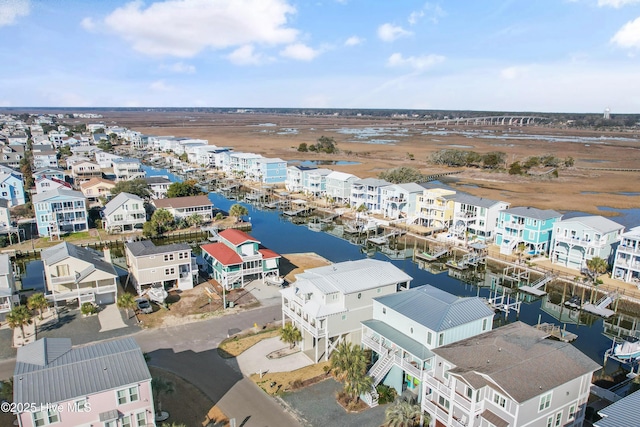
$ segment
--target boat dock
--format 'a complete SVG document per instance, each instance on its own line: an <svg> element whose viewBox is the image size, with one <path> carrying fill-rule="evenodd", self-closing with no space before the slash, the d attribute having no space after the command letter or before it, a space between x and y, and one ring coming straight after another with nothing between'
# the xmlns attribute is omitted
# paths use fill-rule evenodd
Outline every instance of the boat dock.
<svg viewBox="0 0 640 427"><path fill-rule="evenodd" d="M550 323L540 323L534 326L537 329L543 331L547 333L552 337L560 341L565 342L571 342L578 338L576 334L566 331L566 328L559 328L561 327Z"/></svg>
<svg viewBox="0 0 640 427"><path fill-rule="evenodd" d="M489 298L485 300L488 305L495 311L502 311L508 316L510 311L514 311L519 315L521 305L521 301L516 297L513 302L507 293L500 294L496 291L495 295L490 294Z"/></svg>
<svg viewBox="0 0 640 427"><path fill-rule="evenodd" d="M582 306L582 310L583 310L601 317L608 318L615 314L615 311L606 308L618 297L617 293L613 292L603 297L597 302L594 304L587 303Z"/></svg>
<svg viewBox="0 0 640 427"><path fill-rule="evenodd" d="M450 249L446 247L439 246L435 247L432 254L427 252L415 252L415 258L429 262L434 261L450 253Z"/></svg>
<svg viewBox="0 0 640 427"><path fill-rule="evenodd" d="M541 288L548 283L552 281L555 277L555 275L548 273L537 281L530 285L525 285L518 287L521 291L540 297L546 295L546 291L542 290Z"/></svg>
<svg viewBox="0 0 640 427"><path fill-rule="evenodd" d="M389 238L402 236L405 232L400 230L396 230L378 237L372 237L367 239L368 242L378 245L383 245L387 243L388 243Z"/></svg>

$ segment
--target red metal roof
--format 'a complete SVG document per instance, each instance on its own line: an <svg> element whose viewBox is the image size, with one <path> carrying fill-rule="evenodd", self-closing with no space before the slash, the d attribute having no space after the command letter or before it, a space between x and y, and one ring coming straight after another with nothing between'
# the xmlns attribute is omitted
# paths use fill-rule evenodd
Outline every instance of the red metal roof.
<svg viewBox="0 0 640 427"><path fill-rule="evenodd" d="M263 256L263 259L278 258L282 257L281 256L275 252L269 249L265 248L262 248L258 250Z"/></svg>
<svg viewBox="0 0 640 427"><path fill-rule="evenodd" d="M227 229L220 232L219 235L232 244L237 246L248 241L252 242L261 243L251 236L244 232L236 229Z"/></svg>
<svg viewBox="0 0 640 427"><path fill-rule="evenodd" d="M202 250L206 252L215 259L224 265L232 265L241 264L242 260L240 256L234 251L226 245L222 243L212 243L205 245L201 246Z"/></svg>

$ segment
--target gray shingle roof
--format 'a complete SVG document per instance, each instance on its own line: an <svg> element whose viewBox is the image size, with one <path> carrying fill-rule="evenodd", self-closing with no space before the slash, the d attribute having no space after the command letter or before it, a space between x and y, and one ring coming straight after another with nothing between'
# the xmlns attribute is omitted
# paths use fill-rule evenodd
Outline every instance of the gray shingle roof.
<svg viewBox="0 0 640 427"><path fill-rule="evenodd" d="M489 208L501 202L494 200L475 196L464 193L456 193L455 201L463 204L467 204L480 207Z"/></svg>
<svg viewBox="0 0 640 427"><path fill-rule="evenodd" d="M365 179L360 179L355 181L354 184L364 185L368 186L379 187L381 187L393 184L383 179L371 178L363 178Z"/></svg>
<svg viewBox="0 0 640 427"><path fill-rule="evenodd" d="M361 259L363 260L341 262L327 266L319 267L307 270L304 273L296 275L297 281L306 281L310 282L318 289L325 294L337 292L345 294L349 294L390 284L411 281L412 277L408 275L394 265L388 262L371 259Z"/></svg>
<svg viewBox="0 0 640 427"><path fill-rule="evenodd" d="M38 194L33 195L33 203L39 203L53 198L62 196L63 197L76 198L85 199L84 195L80 191L76 191L63 188L64 187L60 187L55 189Z"/></svg>
<svg viewBox="0 0 640 427"><path fill-rule="evenodd" d="M456 366L449 371L453 374L465 378L468 374L485 376L488 381L493 382L492 387L501 389L516 401L521 403L540 395L583 375L595 372L600 366L569 343L565 343L546 339L547 334L521 322L516 322L488 332L432 350L436 354Z"/></svg>
<svg viewBox="0 0 640 427"><path fill-rule="evenodd" d="M531 207L516 207L504 210L504 211L514 215L541 220L545 220L553 218L559 218L563 215L553 210L543 210Z"/></svg>
<svg viewBox="0 0 640 427"><path fill-rule="evenodd" d="M146 182L148 185L157 184L171 184L171 182L167 177L161 176L151 176L153 177L148 177L144 178Z"/></svg>
<svg viewBox="0 0 640 427"><path fill-rule="evenodd" d="M376 298L374 299L380 303L404 316L413 320L435 332L439 332L475 321L493 315L493 311L480 299L476 297L458 297L430 285L425 285L404 291Z"/></svg>
<svg viewBox="0 0 640 427"><path fill-rule="evenodd" d="M115 197L106 204L104 208L104 214L109 215L115 211L126 202L129 200L135 200L141 203L140 209L142 207L143 199L136 195L124 192L121 192Z"/></svg>
<svg viewBox="0 0 640 427"><path fill-rule="evenodd" d="M597 412L604 418L593 423L594 427L609 427L632 426L637 425L640 421L640 391L637 391Z"/></svg>
<svg viewBox="0 0 640 427"><path fill-rule="evenodd" d="M55 246L42 250L41 255L42 261L47 265L53 265L69 257L76 258L91 264L97 269L114 275L116 274L113 264L105 262L101 253L93 249L76 246L67 242L63 242Z"/></svg>
<svg viewBox="0 0 640 427"><path fill-rule="evenodd" d="M44 338L18 349L16 366L14 372L14 402L42 404L62 402L121 387L152 379L141 349L132 337L99 343L83 347L71 348L71 340L67 338Z"/></svg>
<svg viewBox="0 0 640 427"><path fill-rule="evenodd" d="M624 226L613 221L607 218L600 216L581 216L562 220L562 223L571 222L577 222L604 234L614 231L620 230L624 228Z"/></svg>
<svg viewBox="0 0 640 427"><path fill-rule="evenodd" d="M140 256L146 256L180 251L189 250L192 248L187 244L173 244L156 246L151 240L140 240L142 241L128 242L124 245L129 249L133 256L139 257Z"/></svg>

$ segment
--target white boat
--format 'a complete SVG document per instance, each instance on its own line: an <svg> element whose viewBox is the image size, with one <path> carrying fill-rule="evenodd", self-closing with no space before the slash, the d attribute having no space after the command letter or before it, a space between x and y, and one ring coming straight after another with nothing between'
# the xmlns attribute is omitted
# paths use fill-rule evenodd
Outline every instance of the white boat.
<svg viewBox="0 0 640 427"><path fill-rule="evenodd" d="M265 277L265 281L268 285L283 286L284 282L284 278L280 276L270 275Z"/></svg>
<svg viewBox="0 0 640 427"><path fill-rule="evenodd" d="M630 341L626 340L619 344L615 345L613 352L613 354L616 358L624 360L632 360L640 358L640 341Z"/></svg>
<svg viewBox="0 0 640 427"><path fill-rule="evenodd" d="M162 287L150 287L146 293L149 297L150 300L157 303L158 304L163 304L168 296L168 292Z"/></svg>

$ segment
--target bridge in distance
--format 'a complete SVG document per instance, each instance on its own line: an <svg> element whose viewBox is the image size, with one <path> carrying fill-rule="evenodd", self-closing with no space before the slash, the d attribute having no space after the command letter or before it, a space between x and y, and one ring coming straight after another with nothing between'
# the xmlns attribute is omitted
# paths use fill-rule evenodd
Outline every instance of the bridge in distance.
<svg viewBox="0 0 640 427"><path fill-rule="evenodd" d="M550 118L535 116L513 115L503 115L499 116L487 116L483 117L455 118L441 119L420 121L408 122L403 122L402 125L421 125L428 126L432 125L436 126L441 125L465 125L488 126L523 126L539 124L550 121Z"/></svg>

